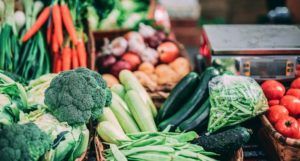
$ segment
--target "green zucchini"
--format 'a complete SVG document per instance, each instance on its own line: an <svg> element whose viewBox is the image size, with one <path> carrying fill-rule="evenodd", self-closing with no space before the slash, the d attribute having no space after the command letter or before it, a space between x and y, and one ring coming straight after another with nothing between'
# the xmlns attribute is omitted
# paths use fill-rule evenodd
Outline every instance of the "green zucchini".
<svg viewBox="0 0 300 161"><path fill-rule="evenodd" d="M208 98L195 113L188 119L183 122L179 125L179 129L182 131L191 131L191 130L199 132L205 126L207 126L209 114L210 108L210 102Z"/></svg>
<svg viewBox="0 0 300 161"><path fill-rule="evenodd" d="M204 103L205 99L206 101L208 97L208 82L214 77L218 75L219 75L219 71L212 67L208 67L202 74L202 77L193 94L187 102L181 107L179 111L178 111L171 117L162 122L158 126L161 131L170 125L172 126L171 130L175 130L178 125L189 117L192 113L196 111L199 106Z"/></svg>
<svg viewBox="0 0 300 161"><path fill-rule="evenodd" d="M163 104L159 111L158 115L157 116L157 122L160 122L166 119L176 113L183 104L193 93L197 84L199 83L199 77L197 73L193 72L191 72L182 79L175 87L171 92L170 95Z"/></svg>
<svg viewBox="0 0 300 161"><path fill-rule="evenodd" d="M246 143L248 142L250 138L250 134L249 130L243 127L234 127L236 128L229 129L225 131L219 133L213 134L206 136L205 135L200 137L196 140L193 142L201 146L207 151L209 151L217 153L223 155L230 155L241 147Z"/></svg>

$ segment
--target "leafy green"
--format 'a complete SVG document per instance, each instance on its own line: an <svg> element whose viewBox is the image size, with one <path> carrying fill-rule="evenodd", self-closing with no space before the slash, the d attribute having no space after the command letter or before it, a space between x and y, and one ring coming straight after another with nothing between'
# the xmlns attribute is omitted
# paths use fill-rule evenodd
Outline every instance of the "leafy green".
<svg viewBox="0 0 300 161"><path fill-rule="evenodd" d="M235 125L245 121L258 115L266 111L268 108L267 100L262 90L255 80L251 78L242 76L237 76L229 75L225 75L216 77L212 79L209 83L210 101L211 105L209 122L208 127L208 132L214 132L224 127Z"/></svg>

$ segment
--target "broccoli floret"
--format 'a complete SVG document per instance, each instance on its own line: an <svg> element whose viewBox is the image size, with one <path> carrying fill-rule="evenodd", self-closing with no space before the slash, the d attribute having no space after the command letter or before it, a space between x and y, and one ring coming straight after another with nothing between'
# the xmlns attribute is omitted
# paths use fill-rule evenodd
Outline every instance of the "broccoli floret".
<svg viewBox="0 0 300 161"><path fill-rule="evenodd" d="M51 141L49 136L45 133L40 130L35 124L31 123L21 125L17 124L3 126L0 130L0 155L1 161L38 161L40 157L44 155L51 147Z"/></svg>
<svg viewBox="0 0 300 161"><path fill-rule="evenodd" d="M96 119L102 114L102 109L105 105L111 101L109 96L107 91L108 87L105 81L100 74L85 68L77 68L79 69L62 72L52 80L49 87L45 92L45 103L48 107L49 111L61 122L66 122L71 126L75 125L79 125L87 123L91 119L89 118Z"/></svg>

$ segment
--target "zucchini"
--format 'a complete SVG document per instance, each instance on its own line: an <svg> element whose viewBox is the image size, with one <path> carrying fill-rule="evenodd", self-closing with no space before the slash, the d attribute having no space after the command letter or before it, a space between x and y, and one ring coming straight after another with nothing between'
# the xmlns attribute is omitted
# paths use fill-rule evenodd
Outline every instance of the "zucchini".
<svg viewBox="0 0 300 161"><path fill-rule="evenodd" d="M128 109L128 108L126 104L118 95L113 92L112 93L112 102L110 106L110 108L116 117L122 128L125 132L126 133L136 133L140 132L140 131L136 123Z"/></svg>
<svg viewBox="0 0 300 161"><path fill-rule="evenodd" d="M191 131L191 130L195 131L200 132L200 130L204 129L204 126L207 126L209 114L210 108L210 102L208 98L195 113L188 119L183 122L179 125L179 129L182 131Z"/></svg>
<svg viewBox="0 0 300 161"><path fill-rule="evenodd" d="M211 79L219 74L218 70L212 67L210 67L205 70L200 79L201 79L195 90L195 91L188 101L181 107L179 111L178 111L171 117L164 121L159 124L159 129L162 130L169 126L169 125L173 126L171 130L177 129L175 128L186 119L194 112L195 112L200 105L204 103L205 99L206 101L208 97L208 83Z"/></svg>
<svg viewBox="0 0 300 161"><path fill-rule="evenodd" d="M106 142L119 145L121 142L119 141L129 141L130 139L125 135L123 131L121 131L112 124L111 122L107 121L103 121L98 124L96 130L99 136Z"/></svg>
<svg viewBox="0 0 300 161"><path fill-rule="evenodd" d="M250 140L250 135L249 130L243 127L234 127L236 128L229 129L225 131L215 134L213 134L206 136L205 135L200 137L196 140L193 142L201 146L207 151L209 151L217 153L223 155L230 155L241 147Z"/></svg>
<svg viewBox="0 0 300 161"><path fill-rule="evenodd" d="M177 112L179 109L184 103L193 93L197 84L198 82L199 84L199 77L197 73L193 72L191 72L182 79L175 87L171 92L170 95L163 104L158 113L157 118L157 122L160 122L168 118Z"/></svg>
<svg viewBox="0 0 300 161"><path fill-rule="evenodd" d="M142 132L157 132L157 128L153 119L151 111L148 111L147 108L148 108L144 102L137 92L133 90L129 90L125 95L125 101L127 104L133 116Z"/></svg>

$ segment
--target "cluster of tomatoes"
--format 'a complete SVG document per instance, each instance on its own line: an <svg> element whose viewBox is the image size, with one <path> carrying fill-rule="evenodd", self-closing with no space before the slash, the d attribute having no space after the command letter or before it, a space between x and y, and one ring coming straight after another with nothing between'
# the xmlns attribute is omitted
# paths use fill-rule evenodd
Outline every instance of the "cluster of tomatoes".
<svg viewBox="0 0 300 161"><path fill-rule="evenodd" d="M274 80L269 80L264 82L261 86L267 98L270 107L268 111L267 116L269 120L274 126L277 131L283 135L291 138L300 139L300 78L296 78L292 83L289 89L286 92L286 88L279 82Z"/></svg>

